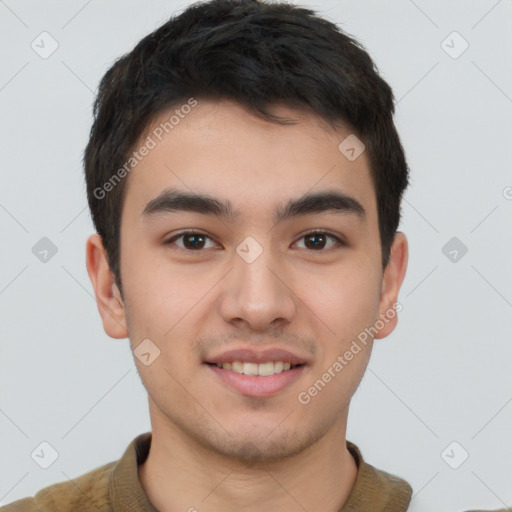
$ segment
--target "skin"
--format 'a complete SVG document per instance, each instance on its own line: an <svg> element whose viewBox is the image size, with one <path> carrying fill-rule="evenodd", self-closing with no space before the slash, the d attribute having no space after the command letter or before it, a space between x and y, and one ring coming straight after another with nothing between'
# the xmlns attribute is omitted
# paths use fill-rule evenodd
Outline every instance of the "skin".
<svg viewBox="0 0 512 512"><path fill-rule="evenodd" d="M147 367L135 358L140 377L147 390L153 439L147 461L139 467L140 482L153 505L161 511L183 510L214 511L312 510L338 511L347 500L356 478L357 467L345 444L349 403L368 365L373 339L306 406L297 399L348 349L357 336L393 308L405 275L409 253L406 235L397 231L386 270L382 271L376 197L365 152L352 163L337 149L341 141L352 132L347 128L332 129L312 113L275 105L273 112L296 120L296 125L280 126L257 118L233 101L201 102L129 174L121 224L121 275L125 300L116 288L99 235L92 235L87 242L87 266L106 333L113 338L129 338L133 350L147 337L160 349L160 356ZM226 386L202 363L208 356L246 345L257 348L282 347L311 360L299 380L271 397L248 397ZM236 223L194 212L165 213L147 219L140 215L146 204L169 186L230 200L242 214ZM315 213L273 224L272 213L275 206L305 193L332 189L352 195L366 208L366 219L362 221L354 214ZM237 246L249 235L257 240L264 252L250 265L236 253ZM337 247L329 237L317 250L303 236L320 227L344 239L348 245ZM165 242L187 229L208 235L198 253L183 237L166 246ZM396 314L374 337L383 339L395 329ZM154 124L169 118L169 113L163 113Z"/></svg>

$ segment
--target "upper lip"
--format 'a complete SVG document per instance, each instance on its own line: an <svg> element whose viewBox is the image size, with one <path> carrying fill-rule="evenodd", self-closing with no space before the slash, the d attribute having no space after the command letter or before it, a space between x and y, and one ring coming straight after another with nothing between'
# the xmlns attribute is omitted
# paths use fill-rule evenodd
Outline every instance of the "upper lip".
<svg viewBox="0 0 512 512"><path fill-rule="evenodd" d="M281 361L292 365L307 364L307 359L294 354L286 350L276 348L257 351L252 348L243 348L223 352L220 354L207 359L205 363L214 363L219 364L238 361L242 362L261 363L273 361Z"/></svg>

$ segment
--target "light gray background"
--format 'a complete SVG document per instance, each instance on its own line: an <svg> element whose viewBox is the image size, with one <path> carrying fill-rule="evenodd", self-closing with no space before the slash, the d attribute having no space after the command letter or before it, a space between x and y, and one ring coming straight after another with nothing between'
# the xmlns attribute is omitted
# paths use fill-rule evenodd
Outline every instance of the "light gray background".
<svg viewBox="0 0 512 512"><path fill-rule="evenodd" d="M402 228L410 242L410 262L400 298L403 307L397 329L390 337L377 341L368 370L352 403L347 438L360 446L368 463L408 479L414 490L411 511L451 511L512 506L512 391L511 362L512 275L510 271L512 202L512 126L512 0L449 1L405 0L387 1L302 1L341 26L365 45L398 98L396 120L412 171L411 186L404 199ZM103 331L85 265L85 240L93 230L86 201L81 162L91 123L91 102L99 80L115 58L132 49L137 41L187 4L173 1L46 1L0 0L0 53L1 162L0 217L2 248L0 255L0 390L0 502L4 504L36 492L46 485L73 478L120 457L133 437L150 429L145 391L137 374L127 340L111 340ZM29 455L45 440L56 449L60 457L46 470L40 468ZM60 47L44 60L30 46L43 30L49 32ZM43 236L55 243L58 252L44 264L31 251ZM455 235L469 251L455 263L442 253L442 247ZM444 460L458 461L463 448L470 457L456 470ZM464 47L453 31L457 31L470 46L459 58L450 57ZM440 455L453 440L461 445L444 458Z"/></svg>

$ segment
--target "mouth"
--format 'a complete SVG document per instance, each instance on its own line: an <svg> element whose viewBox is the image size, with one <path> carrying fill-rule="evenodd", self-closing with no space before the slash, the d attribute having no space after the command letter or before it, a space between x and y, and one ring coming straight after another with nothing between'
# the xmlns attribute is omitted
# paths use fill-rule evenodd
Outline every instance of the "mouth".
<svg viewBox="0 0 512 512"><path fill-rule="evenodd" d="M207 364L225 370L248 376L252 376L267 377L291 370L305 365L305 363L293 364L282 361L271 361L260 363L233 361L234 362L216 363L212 362Z"/></svg>
<svg viewBox="0 0 512 512"><path fill-rule="evenodd" d="M290 364L290 362L278 361L268 361L260 363L256 363L244 361L233 361L223 363L207 362L203 364L210 370L213 377L223 386L244 396L251 397L268 397L275 395L289 387L300 378L307 368L307 363Z"/></svg>

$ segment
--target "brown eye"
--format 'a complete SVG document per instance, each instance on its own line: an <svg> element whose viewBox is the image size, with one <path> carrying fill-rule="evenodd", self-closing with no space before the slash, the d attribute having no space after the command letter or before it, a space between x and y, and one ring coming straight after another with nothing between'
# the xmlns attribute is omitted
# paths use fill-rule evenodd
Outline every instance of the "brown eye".
<svg viewBox="0 0 512 512"><path fill-rule="evenodd" d="M318 231L309 233L303 236L300 240L305 240L305 248L311 250L320 252L325 249L329 239L334 241L327 249L338 246L342 246L346 244L340 239L336 236L329 233L325 232Z"/></svg>
<svg viewBox="0 0 512 512"><path fill-rule="evenodd" d="M206 241L212 239L204 234L197 232L186 232L175 236L164 243L167 245L174 244L176 240L183 239L183 245L175 244L179 247L185 250L194 251L198 252L205 248Z"/></svg>

